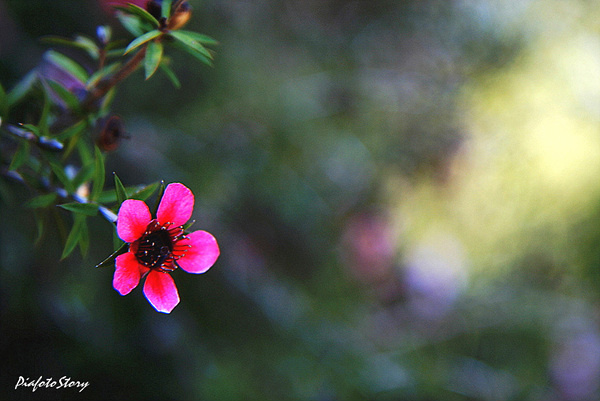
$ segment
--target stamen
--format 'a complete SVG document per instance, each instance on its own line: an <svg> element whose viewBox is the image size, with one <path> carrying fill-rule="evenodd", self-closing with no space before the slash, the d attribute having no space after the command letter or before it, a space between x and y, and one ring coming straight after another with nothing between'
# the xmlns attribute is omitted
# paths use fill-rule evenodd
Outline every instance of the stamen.
<svg viewBox="0 0 600 401"><path fill-rule="evenodd" d="M152 220L148 225L146 230L140 239L136 241L136 248L135 254L139 262L144 266L164 272L171 272L180 266L175 262L184 256L191 245L179 243L183 239L190 239L185 234L182 226L176 226L172 227L173 223L168 222L161 226L157 220Z"/></svg>

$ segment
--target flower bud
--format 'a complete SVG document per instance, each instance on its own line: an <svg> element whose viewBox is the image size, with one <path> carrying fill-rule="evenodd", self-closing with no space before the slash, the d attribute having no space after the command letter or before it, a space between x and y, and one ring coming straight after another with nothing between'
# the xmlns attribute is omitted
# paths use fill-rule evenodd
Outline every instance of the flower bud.
<svg viewBox="0 0 600 401"><path fill-rule="evenodd" d="M111 37L111 30L110 26L98 26L96 32L97 37L100 43L104 46L110 41Z"/></svg>
<svg viewBox="0 0 600 401"><path fill-rule="evenodd" d="M168 21L167 26L168 29L175 30L182 28L189 20L191 17L191 7L187 1L182 1L175 4L175 8L172 12L171 16Z"/></svg>
<svg viewBox="0 0 600 401"><path fill-rule="evenodd" d="M119 146L121 138L127 137L125 132L123 123L120 117L114 115L109 118L102 120L99 122L101 129L96 142L99 148L103 151L107 152L114 151Z"/></svg>

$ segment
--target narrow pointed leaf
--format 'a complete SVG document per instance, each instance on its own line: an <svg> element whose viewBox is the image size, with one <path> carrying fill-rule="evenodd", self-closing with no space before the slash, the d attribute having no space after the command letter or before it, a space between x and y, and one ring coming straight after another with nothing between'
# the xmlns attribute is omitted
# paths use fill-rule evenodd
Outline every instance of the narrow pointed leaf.
<svg viewBox="0 0 600 401"><path fill-rule="evenodd" d="M164 193L166 187L165 182L161 180L156 200L154 207L151 211L154 216L157 214L157 211Z"/></svg>
<svg viewBox="0 0 600 401"><path fill-rule="evenodd" d="M79 99L71 92L60 84L51 80L46 81L48 84L60 98L60 99L64 101L68 108L77 112L80 108Z"/></svg>
<svg viewBox="0 0 600 401"><path fill-rule="evenodd" d="M93 203L85 203L73 202L71 203L67 203L59 205L58 206L64 209L78 214L82 214L90 216L94 216L97 214L99 206Z"/></svg>
<svg viewBox="0 0 600 401"><path fill-rule="evenodd" d="M82 230L85 223L85 215L75 215L74 222L73 226L66 240L62 255L61 256L61 260L64 259L71 254L79 242L82 234Z"/></svg>
<svg viewBox="0 0 600 401"><path fill-rule="evenodd" d="M126 48L124 54L126 54L145 43L161 35L162 33L158 30L153 30L151 31L146 33L141 36L138 37L129 44Z"/></svg>
<svg viewBox="0 0 600 401"><path fill-rule="evenodd" d="M48 121L50 110L51 103L50 98L47 92L44 92L44 101L40 118L38 125L39 131L41 135L48 135L49 133L48 129L49 125L49 121Z"/></svg>
<svg viewBox="0 0 600 401"><path fill-rule="evenodd" d="M121 62L115 62L95 72L89 79L86 84L86 86L88 89L96 86L100 80L112 74L118 70L121 65ZM121 49L119 55L123 55L123 51Z"/></svg>
<svg viewBox="0 0 600 401"><path fill-rule="evenodd" d="M35 71L31 71L20 80L8 93L6 97L6 101L9 108L16 104L25 97L32 88L34 84L37 80L37 75Z"/></svg>
<svg viewBox="0 0 600 401"><path fill-rule="evenodd" d="M74 39L66 38L58 36L53 36L45 36L40 39L43 43L58 45L69 47L76 48L84 50L94 59L98 59L99 55L99 51L98 47L93 40L87 37L83 36L78 36Z"/></svg>
<svg viewBox="0 0 600 401"><path fill-rule="evenodd" d="M136 37L140 36L144 33L141 22L139 19L129 14L122 12L117 12L116 16L119 20L122 26L131 34Z"/></svg>
<svg viewBox="0 0 600 401"><path fill-rule="evenodd" d="M81 82L86 82L88 79L88 75L84 68L79 64L73 60L66 56L53 50L49 50L45 55L50 61L56 64L65 70L69 72Z"/></svg>
<svg viewBox="0 0 600 401"><path fill-rule="evenodd" d="M25 162L29 156L30 146L27 141L21 141L14 155L8 170L15 170L22 166Z"/></svg>
<svg viewBox="0 0 600 401"><path fill-rule="evenodd" d="M55 162L51 162L48 164L50 164L52 171L58 179L63 185L66 191L73 194L74 190L73 184L65 172L63 167L59 164Z"/></svg>
<svg viewBox="0 0 600 401"><path fill-rule="evenodd" d="M159 23L154 16L152 16L149 12L142 8L136 5L132 4L128 4L127 6L116 6L115 8L121 11L141 18L141 20L149 23L156 28L159 27Z"/></svg>
<svg viewBox="0 0 600 401"><path fill-rule="evenodd" d="M160 68L167 77L170 80L174 87L178 89L181 88L181 84L178 78L172 69L167 65L164 62L160 64Z"/></svg>
<svg viewBox="0 0 600 401"><path fill-rule="evenodd" d="M162 1L161 16L163 17L167 20L170 16L171 12L171 6L172 0L164 0Z"/></svg>
<svg viewBox="0 0 600 401"><path fill-rule="evenodd" d="M157 189L161 183L155 182L144 187L132 193L129 198L132 199L140 200L144 201L148 199Z"/></svg>
<svg viewBox="0 0 600 401"><path fill-rule="evenodd" d="M113 172L114 178L115 188L116 198L119 205L123 203L128 197L127 192L120 179L115 172L114 174Z"/></svg>
<svg viewBox="0 0 600 401"><path fill-rule="evenodd" d="M185 45L181 42L175 40L172 44L173 46L182 50L193 56L199 60L203 63L212 67L213 63L211 59L207 57L203 54L190 47Z"/></svg>
<svg viewBox="0 0 600 401"><path fill-rule="evenodd" d="M218 41L207 35L198 33L196 32L185 30L179 30L178 32L182 33L202 44L212 46L217 45L220 43Z"/></svg>
<svg viewBox="0 0 600 401"><path fill-rule="evenodd" d="M161 61L163 53L163 44L159 41L150 41L147 46L146 53L144 62L145 72L145 78L148 79L155 73Z"/></svg>
<svg viewBox="0 0 600 401"><path fill-rule="evenodd" d="M105 180L105 173L104 158L99 148L95 145L94 171L93 186L91 196L90 195L91 200L96 200L101 193L103 189Z"/></svg>
<svg viewBox="0 0 600 401"><path fill-rule="evenodd" d="M81 121L68 128L56 135L55 139L62 141L64 141L72 137L77 135L82 132L85 128L85 121Z"/></svg>
<svg viewBox="0 0 600 401"><path fill-rule="evenodd" d="M79 35L75 37L75 42L78 47L85 50L92 59L97 60L99 56L100 51L96 43L91 39L85 36Z"/></svg>
<svg viewBox="0 0 600 401"><path fill-rule="evenodd" d="M57 199L57 194L53 193L48 193L50 194L45 194L37 196L25 203L25 206L31 208L40 208L45 207L51 205L55 203Z"/></svg>
<svg viewBox="0 0 600 401"><path fill-rule="evenodd" d="M199 42L192 37L192 36L185 32L177 31L172 31L168 34L176 39L186 46L205 56L206 58L211 59L213 58L212 54Z"/></svg>

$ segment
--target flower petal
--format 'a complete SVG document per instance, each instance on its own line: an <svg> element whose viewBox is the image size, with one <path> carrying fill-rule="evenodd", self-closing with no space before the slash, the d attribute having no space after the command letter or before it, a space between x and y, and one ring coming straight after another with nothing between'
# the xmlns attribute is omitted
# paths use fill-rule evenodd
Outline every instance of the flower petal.
<svg viewBox="0 0 600 401"><path fill-rule="evenodd" d="M178 245L191 246L184 255L177 263L184 271L191 273L204 273L213 265L219 256L220 252L216 239L209 233L205 231L195 231L188 235L189 239L183 239L176 244Z"/></svg>
<svg viewBox="0 0 600 401"><path fill-rule="evenodd" d="M135 200L125 200L122 204L119 210L117 220L117 232L119 237L124 241L130 243L138 239L142 236L151 220L151 215L148 206L143 201Z"/></svg>
<svg viewBox="0 0 600 401"><path fill-rule="evenodd" d="M135 256L132 252L128 252L117 256L115 263L116 268L113 279L113 287L122 295L126 295L138 285L141 277L142 272L145 267L139 264Z"/></svg>
<svg viewBox="0 0 600 401"><path fill-rule="evenodd" d="M165 190L157 211L157 219L162 226L168 222L175 226L180 226L186 223L190 218L192 214L194 203L194 196L190 189L179 183L172 183L167 186Z"/></svg>
<svg viewBox="0 0 600 401"><path fill-rule="evenodd" d="M179 297L177 289L173 280L169 274L155 270L151 270L146 279L144 286L144 293L146 297L151 304L157 311L165 313L170 313L175 306L179 303Z"/></svg>

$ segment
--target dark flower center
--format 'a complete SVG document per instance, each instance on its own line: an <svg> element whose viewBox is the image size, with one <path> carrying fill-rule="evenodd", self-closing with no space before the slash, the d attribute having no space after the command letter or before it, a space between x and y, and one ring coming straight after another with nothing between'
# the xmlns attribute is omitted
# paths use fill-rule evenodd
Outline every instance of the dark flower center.
<svg viewBox="0 0 600 401"><path fill-rule="evenodd" d="M157 220L152 220L147 227L141 238L132 245L135 255L139 263L152 269L157 269L166 272L175 270L178 267L176 261L184 255L188 247L176 244L179 240L185 237L182 226L169 228L169 223L161 226Z"/></svg>

